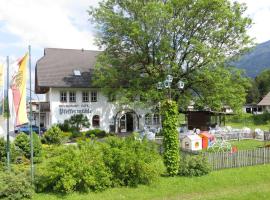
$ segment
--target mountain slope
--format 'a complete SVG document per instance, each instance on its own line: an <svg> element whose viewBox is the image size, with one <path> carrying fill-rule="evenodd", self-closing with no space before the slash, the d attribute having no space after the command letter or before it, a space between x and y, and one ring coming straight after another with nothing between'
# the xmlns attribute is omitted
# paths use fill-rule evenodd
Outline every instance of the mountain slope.
<svg viewBox="0 0 270 200"><path fill-rule="evenodd" d="M270 41L269 41L259 44L253 49L248 53L243 56L237 61L233 63L233 65L241 69L245 69L248 76L253 77L257 76L262 70L270 68Z"/></svg>

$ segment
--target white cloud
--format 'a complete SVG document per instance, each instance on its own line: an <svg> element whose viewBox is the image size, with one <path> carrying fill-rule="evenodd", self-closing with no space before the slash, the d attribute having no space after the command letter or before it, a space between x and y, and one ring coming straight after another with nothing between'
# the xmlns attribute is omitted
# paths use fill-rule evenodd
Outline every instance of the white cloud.
<svg viewBox="0 0 270 200"><path fill-rule="evenodd" d="M74 48L97 49L97 48L94 44L94 37L93 28L88 20L89 17L86 11L90 6L96 6L100 0L20 0L0 0L0 22L4 23L1 30L16 36L20 39L18 41L6 44L5 45L24 48L30 43L33 47L42 48L47 47L70 48ZM267 23L270 18L270 0L236 0L239 2L246 3L248 7L247 14L252 18L254 23L249 32L251 36L256 38L256 42L263 42L270 39L270 27Z"/></svg>
<svg viewBox="0 0 270 200"><path fill-rule="evenodd" d="M270 1L268 0L236 0L241 3L245 3L248 7L246 13L253 21L253 24L250 30L249 29L249 34L256 39L255 41L259 43L264 42L268 40L270 40L270 27L268 21L270 18Z"/></svg>
<svg viewBox="0 0 270 200"><path fill-rule="evenodd" d="M36 47L42 48L47 47L70 48L74 48L97 49L97 48L93 43L94 37L90 22L88 22L88 15L86 11L90 5L97 5L98 0L81 0L77 1L73 0L19 0L0 0L0 19L4 24L3 28L5 32L18 36L21 40L16 45L25 47L29 44Z"/></svg>

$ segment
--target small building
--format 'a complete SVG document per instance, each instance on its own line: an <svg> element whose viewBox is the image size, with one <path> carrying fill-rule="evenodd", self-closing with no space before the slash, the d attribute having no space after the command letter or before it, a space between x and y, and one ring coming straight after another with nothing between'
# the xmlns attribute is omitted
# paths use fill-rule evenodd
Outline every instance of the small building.
<svg viewBox="0 0 270 200"><path fill-rule="evenodd" d="M188 130L199 129L202 131L209 131L211 126L211 128L215 128L217 126L225 126L225 116L228 115L233 115L233 113L220 112L210 111L188 111L184 112L186 114L186 118L188 129Z"/></svg>
<svg viewBox="0 0 270 200"><path fill-rule="evenodd" d="M195 134L191 135L188 135L184 137L181 143L181 146L183 150L196 151L202 150L202 138Z"/></svg>
<svg viewBox="0 0 270 200"><path fill-rule="evenodd" d="M202 132L198 135L201 137L202 141L202 149L207 149L207 148L212 146L213 142L215 141L215 137L207 132L205 131L203 132Z"/></svg>
<svg viewBox="0 0 270 200"><path fill-rule="evenodd" d="M245 113L258 114L262 114L262 107L256 104L246 104L245 106L244 104L243 110Z"/></svg>
<svg viewBox="0 0 270 200"><path fill-rule="evenodd" d="M270 91L257 105L262 107L262 112L270 112Z"/></svg>

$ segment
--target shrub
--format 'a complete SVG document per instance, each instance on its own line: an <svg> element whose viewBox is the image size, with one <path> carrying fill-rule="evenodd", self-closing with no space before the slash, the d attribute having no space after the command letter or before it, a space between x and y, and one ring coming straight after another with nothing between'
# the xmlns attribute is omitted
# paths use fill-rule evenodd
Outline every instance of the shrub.
<svg viewBox="0 0 270 200"><path fill-rule="evenodd" d="M77 114L72 116L71 116L69 120L67 121L70 123L71 127L75 128L78 132L82 129L80 128L85 128L83 127L88 128L90 126L89 119L87 118L88 117L82 114Z"/></svg>
<svg viewBox="0 0 270 200"><path fill-rule="evenodd" d="M5 162L6 160L6 143L3 137L1 137L0 140L0 162Z"/></svg>
<svg viewBox="0 0 270 200"><path fill-rule="evenodd" d="M17 135L14 142L16 150L21 156L25 156L28 159L30 159L31 155L30 141L30 137L24 133L19 133L21 134ZM34 160L35 162L38 161L42 154L42 145L40 140L37 134L35 133L33 133L33 144Z"/></svg>
<svg viewBox="0 0 270 200"><path fill-rule="evenodd" d="M195 156L186 156L181 159L179 170L179 175L184 176L200 176L208 174L210 172L210 168L206 160L203 156L199 155Z"/></svg>
<svg viewBox="0 0 270 200"><path fill-rule="evenodd" d="M161 107L163 120L162 121L162 133L164 137L163 140L164 153L163 154L164 158L164 162L167 169L167 173L171 176L174 176L178 174L179 162L180 155L179 154L179 143L177 127L178 121L178 108L176 102L170 100L168 101L163 102Z"/></svg>
<svg viewBox="0 0 270 200"><path fill-rule="evenodd" d="M0 199L13 200L19 200L28 199L32 199L32 198L34 191L28 178L23 174L17 174L0 172Z"/></svg>
<svg viewBox="0 0 270 200"><path fill-rule="evenodd" d="M82 137L83 135L81 132L75 129L71 129L71 133L72 133L70 137L71 139L78 138Z"/></svg>
<svg viewBox="0 0 270 200"><path fill-rule="evenodd" d="M7 145L6 147L7 142L3 139L5 138L0 138L0 165L2 162L2 165L4 165L6 161L7 153L6 155L6 151ZM18 153L15 149L14 143L10 143L10 158L12 162L18 157Z"/></svg>
<svg viewBox="0 0 270 200"><path fill-rule="evenodd" d="M265 124L269 123L270 117L270 113L268 112L264 112L264 113L259 115L255 115L253 116L254 120L254 122L256 125Z"/></svg>
<svg viewBox="0 0 270 200"><path fill-rule="evenodd" d="M37 166L36 184L38 191L50 191L68 193L75 191L100 191L112 186L136 186L139 184L148 184L154 181L164 170L164 168L162 160L156 149L156 145L145 140L141 141L137 141L132 137L126 139L122 138L110 137L103 142L99 142L92 140L89 142L82 142L75 146L47 146L45 152L46 161Z"/></svg>
<svg viewBox="0 0 270 200"><path fill-rule="evenodd" d="M160 156L157 152L156 144L146 141L148 140L139 141L134 139L134 137L124 138L110 137L105 140L103 148L103 157L105 164L111 171L112 175L113 186L136 186L139 184L148 184L152 182L163 172L164 168L162 160Z"/></svg>
<svg viewBox="0 0 270 200"><path fill-rule="evenodd" d="M71 128L70 124L68 120L64 120L64 122L62 123L57 124L57 125L61 130L65 132L69 132L71 129Z"/></svg>
<svg viewBox="0 0 270 200"><path fill-rule="evenodd" d="M58 149L60 152L46 162L39 166L37 170L36 183L37 189L40 191L51 191L65 193L69 193L75 191L99 191L105 189L111 185L111 175L108 169L104 164L102 158L102 154L98 146L88 143L90 144L81 145L79 149L77 146L68 146L64 148L60 148Z"/></svg>
<svg viewBox="0 0 270 200"><path fill-rule="evenodd" d="M60 145L64 140L64 134L62 130L56 125L53 126L47 130L43 136L42 142L46 144L55 144Z"/></svg>
<svg viewBox="0 0 270 200"><path fill-rule="evenodd" d="M86 130L85 137L89 138L94 136L100 138L105 137L106 136L106 132L102 130L98 129L95 129L87 131Z"/></svg>

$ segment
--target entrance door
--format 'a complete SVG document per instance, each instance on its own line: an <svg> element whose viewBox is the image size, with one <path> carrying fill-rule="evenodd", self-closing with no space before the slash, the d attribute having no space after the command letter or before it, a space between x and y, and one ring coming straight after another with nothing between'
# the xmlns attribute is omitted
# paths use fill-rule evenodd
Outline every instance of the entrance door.
<svg viewBox="0 0 270 200"><path fill-rule="evenodd" d="M134 129L134 122L132 113L127 113L123 115L120 119L120 132L132 132Z"/></svg>
<svg viewBox="0 0 270 200"><path fill-rule="evenodd" d="M133 130L133 115L130 113L126 113L126 131L128 132L132 132Z"/></svg>
<svg viewBox="0 0 270 200"><path fill-rule="evenodd" d="M120 119L120 132L126 132L126 114L124 114Z"/></svg>

